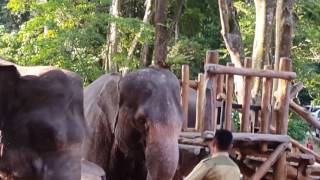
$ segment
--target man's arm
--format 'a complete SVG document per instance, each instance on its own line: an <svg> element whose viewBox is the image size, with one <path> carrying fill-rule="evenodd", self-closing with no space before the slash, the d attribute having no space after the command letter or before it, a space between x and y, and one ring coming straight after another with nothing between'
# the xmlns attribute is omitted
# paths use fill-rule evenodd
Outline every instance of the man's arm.
<svg viewBox="0 0 320 180"><path fill-rule="evenodd" d="M183 179L186 180L201 180L205 178L206 174L207 174L209 169L208 168L203 162L202 160L192 171L186 178Z"/></svg>

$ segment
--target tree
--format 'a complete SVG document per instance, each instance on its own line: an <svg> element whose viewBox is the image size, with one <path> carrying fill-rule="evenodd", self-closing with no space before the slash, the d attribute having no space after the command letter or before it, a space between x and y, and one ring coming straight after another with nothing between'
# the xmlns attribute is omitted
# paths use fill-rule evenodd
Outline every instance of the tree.
<svg viewBox="0 0 320 180"><path fill-rule="evenodd" d="M118 31L117 24L114 22L113 21L110 25L110 29L109 34L108 41L107 56L104 58L106 58L104 61L104 67L107 72L116 72L118 68L116 66L113 62L113 58L117 52L118 50L118 40L119 42L118 35ZM112 0L112 4L110 8L110 14L114 17L118 18L120 14L120 10L121 0Z"/></svg>
<svg viewBox="0 0 320 180"><path fill-rule="evenodd" d="M145 14L143 18L143 23L150 23L150 21L152 17L152 8L153 0L146 0L145 3ZM137 46L139 40L142 34L144 26L142 26L141 29L135 37L130 46L128 54L128 59L132 59L133 54Z"/></svg>
<svg viewBox="0 0 320 180"><path fill-rule="evenodd" d="M258 69L263 69L264 65L271 65L270 59L272 58L272 54L270 58L270 50L272 37L272 33L276 3L276 1L272 0L254 0L255 5L256 17L255 34L253 46L252 55L253 68ZM252 95L253 93L253 100L255 104L260 104L262 98L258 95L261 95L261 83L259 79L260 78L256 78L254 82L253 90Z"/></svg>
<svg viewBox="0 0 320 180"><path fill-rule="evenodd" d="M167 54L167 40L168 42L167 36L168 36L166 20L167 20L167 10L168 0L156 0L155 20L156 31L155 50L155 63L160 67L166 67L165 63Z"/></svg>

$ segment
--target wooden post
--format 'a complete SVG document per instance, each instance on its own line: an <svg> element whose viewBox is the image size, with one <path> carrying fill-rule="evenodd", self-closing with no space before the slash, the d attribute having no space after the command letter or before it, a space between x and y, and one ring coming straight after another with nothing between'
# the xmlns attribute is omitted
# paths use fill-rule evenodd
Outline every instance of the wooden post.
<svg viewBox="0 0 320 180"><path fill-rule="evenodd" d="M213 64L218 64L219 62L219 53L215 50L211 50L207 51L205 62L204 65L205 63L205 65L210 63Z"/></svg>
<svg viewBox="0 0 320 180"><path fill-rule="evenodd" d="M218 75L214 74L215 73L209 74L205 71L206 75L205 74L206 82L206 87L205 92L206 90L206 95L209 99L205 98L204 119L204 125L205 125L203 130L215 130L217 125L216 103L217 91L217 85ZM212 51L207 51L205 63L205 65L210 64L218 64L219 60L219 53L214 50L210 50Z"/></svg>
<svg viewBox="0 0 320 180"><path fill-rule="evenodd" d="M223 94L224 77L224 74L220 74L219 76L218 74L217 81L217 95L221 94L222 92Z"/></svg>
<svg viewBox="0 0 320 180"><path fill-rule="evenodd" d="M231 124L232 118L232 106L233 100L234 82L234 76L232 74L228 74L226 78L226 95L225 112L225 117L224 115L225 121L225 129L232 131L231 130L232 126L231 128L232 122ZM228 63L227 66L230 67L234 67L234 64L230 63Z"/></svg>
<svg viewBox="0 0 320 180"><path fill-rule="evenodd" d="M188 127L188 110L189 92L189 66L187 65L183 65L182 68L182 89L181 87L182 104L184 117L183 126L183 130L186 130Z"/></svg>
<svg viewBox="0 0 320 180"><path fill-rule="evenodd" d="M272 84L272 79L270 78L263 78L262 96L261 109L261 133L269 134L270 120L270 116L269 116L271 113L271 102ZM266 153L268 146L266 143L262 143L261 147L261 151ZM271 70L273 66L267 65L264 68L264 70Z"/></svg>
<svg viewBox="0 0 320 180"><path fill-rule="evenodd" d="M250 112L251 96L252 82L252 78L251 76L247 76L244 78L245 82L245 91L242 108L242 113L241 130L243 132L250 132ZM251 68L252 64L252 62L251 58L245 58L245 68Z"/></svg>
<svg viewBox="0 0 320 180"><path fill-rule="evenodd" d="M203 128L203 116L204 98L204 84L205 86L204 74L200 73L199 75L198 73L198 87L197 92L196 109L196 120L195 127L197 131L201 131Z"/></svg>
<svg viewBox="0 0 320 180"><path fill-rule="evenodd" d="M251 178L253 180L260 180L267 172L277 159L286 149L288 147L288 143L282 143L284 144L280 144L275 150L264 163L260 166L256 172ZM285 178L283 179L279 178L284 176L280 176L277 178L274 179L284 180L286 179L286 175L288 174L285 174ZM287 164L283 165L286 166L286 165Z"/></svg>
<svg viewBox="0 0 320 180"><path fill-rule="evenodd" d="M288 117L289 109L290 93L290 89L291 85L289 80L280 79L278 86L276 106L276 111L277 119L276 117L277 123L276 132L279 134L287 134L288 128ZM287 175L286 162L286 154L283 154L279 159L275 165L274 178L279 179L285 179ZM280 70L283 71L291 71L292 65L291 59L287 58L281 58L280 61Z"/></svg>
<svg viewBox="0 0 320 180"><path fill-rule="evenodd" d="M281 79L279 82L277 93L277 106L275 107L277 111L277 118L278 124L277 122L276 132L279 134L287 134L288 126L288 116L289 110L290 94L291 82L288 80ZM291 71L292 65L291 59L287 58L281 58L280 61L280 70L283 71Z"/></svg>

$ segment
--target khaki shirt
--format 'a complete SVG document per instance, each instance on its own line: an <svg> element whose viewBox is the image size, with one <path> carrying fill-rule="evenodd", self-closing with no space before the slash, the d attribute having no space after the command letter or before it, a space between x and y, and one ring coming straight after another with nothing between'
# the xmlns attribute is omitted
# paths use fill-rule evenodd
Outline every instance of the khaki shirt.
<svg viewBox="0 0 320 180"><path fill-rule="evenodd" d="M193 170L184 180L239 180L240 178L240 171L238 167L234 162L232 159L230 159L227 153L221 153L211 157L207 158L201 161Z"/></svg>

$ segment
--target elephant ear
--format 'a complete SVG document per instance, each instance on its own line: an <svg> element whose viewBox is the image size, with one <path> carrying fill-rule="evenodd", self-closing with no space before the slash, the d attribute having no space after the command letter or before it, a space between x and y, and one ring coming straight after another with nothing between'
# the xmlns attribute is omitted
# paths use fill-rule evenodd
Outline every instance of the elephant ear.
<svg viewBox="0 0 320 180"><path fill-rule="evenodd" d="M117 115L119 108L119 103L120 99L118 86L121 76L114 74L112 75L104 75L100 77L87 87L84 91L84 110L85 116L91 130L95 130L91 128L97 128L96 126L101 123L110 130L113 131L115 127Z"/></svg>
<svg viewBox="0 0 320 180"><path fill-rule="evenodd" d="M5 114L11 107L9 106L15 103L13 103L14 99L15 87L20 77L20 75L17 70L15 66L9 65L3 65L5 66L0 65L0 120L1 124L3 122L3 118L6 118Z"/></svg>

